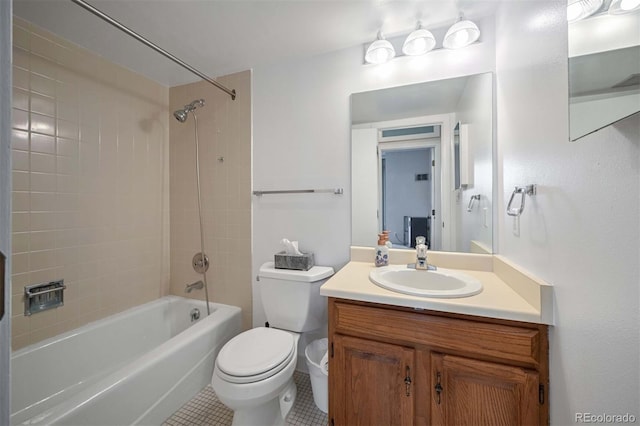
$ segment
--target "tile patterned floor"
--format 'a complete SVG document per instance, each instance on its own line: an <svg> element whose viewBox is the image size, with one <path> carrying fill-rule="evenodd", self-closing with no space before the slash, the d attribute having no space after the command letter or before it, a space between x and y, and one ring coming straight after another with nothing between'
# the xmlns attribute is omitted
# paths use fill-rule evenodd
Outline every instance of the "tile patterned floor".
<svg viewBox="0 0 640 426"><path fill-rule="evenodd" d="M163 426L226 426L231 425L233 412L221 403L209 385L191 400L184 405L163 423ZM288 424L295 426L327 426L327 415L318 409L313 400L312 392L309 375L296 371L293 376L297 387L297 396L295 404L288 419Z"/></svg>

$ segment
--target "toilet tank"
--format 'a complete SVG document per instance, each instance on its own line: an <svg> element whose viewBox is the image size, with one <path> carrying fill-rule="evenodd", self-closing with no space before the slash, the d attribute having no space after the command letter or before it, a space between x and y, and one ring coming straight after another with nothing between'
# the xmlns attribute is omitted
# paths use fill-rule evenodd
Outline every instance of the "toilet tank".
<svg viewBox="0 0 640 426"><path fill-rule="evenodd" d="M327 321L326 311L327 307L326 297L319 295L320 287L334 272L333 267L315 266L307 271L276 269L273 262L267 262L260 267L258 275L259 281L259 289L264 310L270 326L281 329L297 332L304 332L318 329L326 325Z"/></svg>

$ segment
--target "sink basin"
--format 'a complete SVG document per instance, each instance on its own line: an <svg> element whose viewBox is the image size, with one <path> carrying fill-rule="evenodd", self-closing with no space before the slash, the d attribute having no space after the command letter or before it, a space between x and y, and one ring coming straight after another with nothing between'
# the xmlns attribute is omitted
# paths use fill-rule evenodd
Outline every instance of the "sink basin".
<svg viewBox="0 0 640 426"><path fill-rule="evenodd" d="M483 287L480 281L468 275L458 271L440 268L428 271L409 268L405 265L390 265L372 270L369 275L370 280L380 287L396 292L413 295L438 298L456 298L472 296L481 292Z"/></svg>

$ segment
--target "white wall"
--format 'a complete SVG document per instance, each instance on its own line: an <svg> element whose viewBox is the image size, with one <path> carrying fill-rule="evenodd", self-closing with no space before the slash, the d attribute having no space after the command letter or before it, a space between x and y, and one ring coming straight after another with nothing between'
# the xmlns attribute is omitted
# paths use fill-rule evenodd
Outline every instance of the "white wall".
<svg viewBox="0 0 640 426"><path fill-rule="evenodd" d="M5 254L6 258L10 260L11 228L10 216L11 212L11 140L10 136L11 122L11 62L12 28L12 2L3 0L0 4L0 201L0 251ZM8 260L5 265L4 294L4 315L0 323L0 424L9 424L10 408L9 388L10 384L10 339L11 297L10 286L11 264Z"/></svg>
<svg viewBox="0 0 640 426"><path fill-rule="evenodd" d="M637 115L574 143L568 142L567 47L566 0L512 2L503 4L497 18L496 52L499 161L502 169L499 198L499 253L555 286L556 322L550 333L551 424L564 425L574 423L576 412L640 415L639 372L640 363L638 326L639 322L640 198L640 119ZM527 206L519 222L507 216L504 210L512 187L525 184L538 184L538 195L527 199Z"/></svg>
<svg viewBox="0 0 640 426"><path fill-rule="evenodd" d="M279 240L284 237L300 241L301 249L315 252L316 263L340 268L348 262L351 237L350 138L350 93L493 71L495 63L494 48L493 19L485 19L479 23L483 42L458 51L435 51L421 58L399 58L382 67L364 66L362 47L358 46L324 55L259 67L254 70L253 103L254 120L253 153L253 189L327 188L344 187L344 195L339 196L323 194L265 196L253 199L253 235L254 325L264 324L264 316L255 280L260 264L273 259L273 254L279 250Z"/></svg>
<svg viewBox="0 0 640 426"><path fill-rule="evenodd" d="M455 62L455 52L434 52L433 62L422 70L405 68L407 61L393 61L386 77L377 75L379 68L362 66L360 47L302 60L258 68L254 75L254 189L346 186L344 196L319 195L254 197L253 276L262 262L271 259L281 237L300 239L302 247L316 252L317 263L340 267L347 261L350 238L349 141L349 93L493 70L495 60L497 71L497 106L499 252L555 286L557 325L551 329L551 424L573 424L576 411L638 414L640 366L638 322L640 242L639 116L635 116L575 143L568 143L567 46L566 1L507 1L499 10L497 28L496 57L489 42L464 51L465 61ZM538 184L538 195L530 198L519 224L504 213L511 187L531 183ZM264 321L258 293L254 295L254 325Z"/></svg>

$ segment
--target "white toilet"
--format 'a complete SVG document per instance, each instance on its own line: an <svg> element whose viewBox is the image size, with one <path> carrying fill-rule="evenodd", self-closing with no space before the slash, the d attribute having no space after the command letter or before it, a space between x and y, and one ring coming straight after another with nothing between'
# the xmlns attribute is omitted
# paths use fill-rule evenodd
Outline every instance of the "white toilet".
<svg viewBox="0 0 640 426"><path fill-rule="evenodd" d="M233 426L259 426L285 425L287 417L295 401L297 390L292 376L296 366L300 333L315 330L326 326L326 299L318 294L320 287L334 272L332 267L315 266L306 271L275 269L273 261L261 265L258 276L261 298L269 326L255 328L242 333L230 340L220 351L216 360L212 380L212 386L220 401L234 411Z"/></svg>

